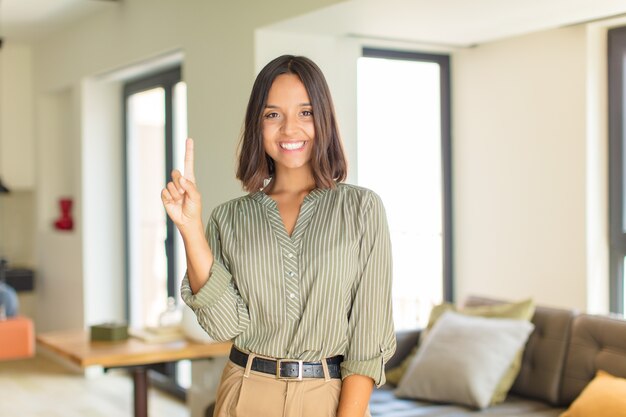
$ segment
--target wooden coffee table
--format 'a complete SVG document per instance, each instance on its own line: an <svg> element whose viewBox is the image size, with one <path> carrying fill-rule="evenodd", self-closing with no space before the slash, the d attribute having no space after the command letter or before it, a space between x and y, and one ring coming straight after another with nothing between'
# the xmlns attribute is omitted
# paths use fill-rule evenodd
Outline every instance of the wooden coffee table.
<svg viewBox="0 0 626 417"><path fill-rule="evenodd" d="M36 337L38 344L56 353L82 368L95 365L101 366L105 368L127 368L132 372L134 387L134 417L147 417L147 392L148 388L147 371L147 365L180 360L216 357L228 355L231 347L231 342L224 342L209 344L194 343L186 340L159 344L153 343L149 344L135 338L117 342L91 342L89 336L89 332L85 330L52 332L40 334Z"/></svg>

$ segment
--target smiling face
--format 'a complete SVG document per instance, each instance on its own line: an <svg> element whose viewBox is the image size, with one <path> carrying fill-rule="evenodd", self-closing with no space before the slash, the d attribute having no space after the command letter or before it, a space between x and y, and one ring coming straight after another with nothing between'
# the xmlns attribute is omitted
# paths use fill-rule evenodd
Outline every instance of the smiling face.
<svg viewBox="0 0 626 417"><path fill-rule="evenodd" d="M313 143L315 139L315 131L312 106L306 88L297 75L293 74L281 74L275 78L268 93L267 102L262 115L262 128L264 148L266 153L273 159L277 173L286 169L311 169L311 158Z"/></svg>

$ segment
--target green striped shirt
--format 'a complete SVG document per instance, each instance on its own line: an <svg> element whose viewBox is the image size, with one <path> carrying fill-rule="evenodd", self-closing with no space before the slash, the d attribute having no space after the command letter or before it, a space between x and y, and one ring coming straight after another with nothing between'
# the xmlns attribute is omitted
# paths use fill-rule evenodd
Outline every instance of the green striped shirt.
<svg viewBox="0 0 626 417"><path fill-rule="evenodd" d="M395 335L393 327L391 299L392 270L391 245L385 211L380 197L372 191L358 186L339 183L335 189L314 189L304 198L292 236L288 235L275 201L261 190L219 205L212 213L207 228L207 239L214 255L209 281L194 295L185 276L181 289L182 298L195 312L202 327L216 340L232 340L239 349L265 356L316 361L335 355L343 355L342 378L354 374L369 376L380 386L385 382L384 365L395 350Z"/></svg>

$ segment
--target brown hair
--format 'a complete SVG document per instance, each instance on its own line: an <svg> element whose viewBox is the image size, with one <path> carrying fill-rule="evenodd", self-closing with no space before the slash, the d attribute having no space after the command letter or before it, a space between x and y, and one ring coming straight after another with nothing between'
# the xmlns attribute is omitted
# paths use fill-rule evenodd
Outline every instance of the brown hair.
<svg viewBox="0 0 626 417"><path fill-rule="evenodd" d="M347 163L340 138L332 99L324 75L314 62L304 56L283 55L269 62L256 77L246 111L244 129L240 144L239 159L236 177L241 181L246 191L256 191L263 187L264 180L273 175L275 171L274 162L264 151L262 128L262 116L266 105L269 91L275 78L282 74L296 74L304 85L310 99L313 111L315 135L311 157L311 164L316 185L321 188L333 188L336 182L345 180L347 172Z"/></svg>

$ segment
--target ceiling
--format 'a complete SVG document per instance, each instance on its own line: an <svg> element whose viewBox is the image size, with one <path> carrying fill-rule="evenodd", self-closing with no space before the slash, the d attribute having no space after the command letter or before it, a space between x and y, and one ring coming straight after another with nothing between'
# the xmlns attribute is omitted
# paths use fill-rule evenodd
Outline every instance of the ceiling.
<svg viewBox="0 0 626 417"><path fill-rule="evenodd" d="M531 32L611 17L626 15L626 0L414 0L350 0L270 26L276 29L308 33L321 33L406 41L455 47L468 46Z"/></svg>
<svg viewBox="0 0 626 417"><path fill-rule="evenodd" d="M467 46L530 32L626 14L626 0L404 0L349 0L314 12L272 25L276 29L297 32L354 36L453 46ZM29 40L36 39L71 22L122 3L115 0L0 0L0 36L10 40Z"/></svg>
<svg viewBox="0 0 626 417"><path fill-rule="evenodd" d="M0 0L0 36L9 40L33 40L59 28L66 24L115 5L116 0Z"/></svg>

